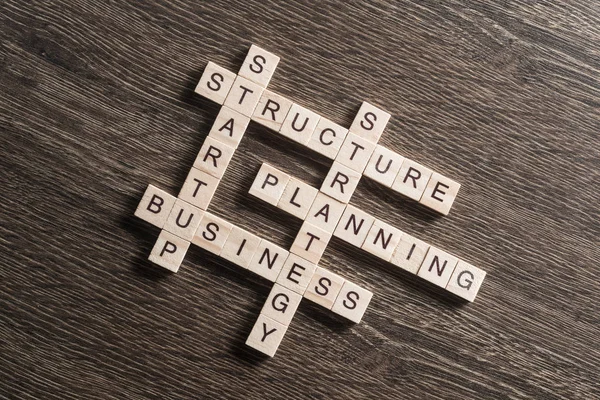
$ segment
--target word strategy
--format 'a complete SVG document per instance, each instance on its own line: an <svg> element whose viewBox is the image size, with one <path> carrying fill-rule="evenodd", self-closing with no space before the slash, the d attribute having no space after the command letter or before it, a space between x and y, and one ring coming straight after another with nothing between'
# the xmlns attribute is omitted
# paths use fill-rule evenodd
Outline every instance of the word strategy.
<svg viewBox="0 0 600 400"><path fill-rule="evenodd" d="M147 188L134 214L162 230L149 256L150 261L173 272L177 272L190 245L194 244L275 283L245 344L267 355L274 356L302 299L306 298L356 323L360 322L372 298L372 292L318 265L332 235L369 252L382 259L419 276L469 301L473 301L485 276L485 272L390 225L349 204L360 178L364 175L443 214L448 214L461 185L376 143L390 119L389 114L364 101L350 129L346 129L266 88L279 62L279 57L252 45L237 75L213 63L208 63L195 91L222 106L177 197L151 185ZM250 194L303 220L300 231L288 251L206 210L244 134L251 119L333 160L333 164L319 190L265 163L260 168L250 189Z"/></svg>

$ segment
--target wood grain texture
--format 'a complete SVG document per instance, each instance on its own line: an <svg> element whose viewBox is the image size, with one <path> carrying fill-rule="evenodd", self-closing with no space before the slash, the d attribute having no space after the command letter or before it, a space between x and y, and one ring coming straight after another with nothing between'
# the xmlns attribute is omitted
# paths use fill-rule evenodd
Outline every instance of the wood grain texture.
<svg viewBox="0 0 600 400"><path fill-rule="evenodd" d="M600 215L598 204L600 185L600 4L596 1L449 1L299 2L89 1L5 1L0 4L0 110L2 189L0 212L0 397L17 399L264 398L592 399L600 397ZM489 272L475 303L465 305L453 296L334 238L321 261L322 266L375 292L361 324L355 326L304 300L275 358L268 361L243 345L272 286L262 279L193 245L176 276L153 266L146 259L159 232L132 215L148 182L176 195L220 108L192 92L209 59L234 72L238 69L252 42L282 57L269 88L348 128L363 99L381 107L393 115L380 143L463 184L449 217L443 217L364 178L351 202L388 222ZM251 122L209 210L288 250L302 222L246 194L263 160L318 188L331 161Z"/></svg>

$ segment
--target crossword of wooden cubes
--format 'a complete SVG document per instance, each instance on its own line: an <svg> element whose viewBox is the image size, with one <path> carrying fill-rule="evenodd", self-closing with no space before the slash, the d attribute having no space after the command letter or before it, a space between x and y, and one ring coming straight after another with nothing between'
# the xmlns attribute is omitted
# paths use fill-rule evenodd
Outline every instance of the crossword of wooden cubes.
<svg viewBox="0 0 600 400"><path fill-rule="evenodd" d="M252 44L238 75L211 62L207 65L195 91L222 106L177 198L149 184L134 214L162 230L149 256L149 261L176 273L192 243L272 282L273 287L245 344L273 357L284 336L302 299L307 299L356 323L360 322L372 298L372 292L318 265L331 237L335 236L471 302L475 299L486 272L412 236L348 204L361 178L365 176L444 215L448 215L461 184L377 144L390 118L390 114L364 101L349 130L288 99L266 89L280 58ZM254 196L299 218L304 222L291 248L286 250L207 211L216 189L245 132L250 119L331 159L333 164L321 187L317 189L265 163L261 166L248 192Z"/></svg>

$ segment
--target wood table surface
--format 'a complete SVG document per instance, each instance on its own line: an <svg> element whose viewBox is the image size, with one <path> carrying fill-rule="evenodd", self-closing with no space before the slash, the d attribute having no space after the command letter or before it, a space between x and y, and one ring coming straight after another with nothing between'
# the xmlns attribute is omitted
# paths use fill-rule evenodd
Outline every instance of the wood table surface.
<svg viewBox="0 0 600 400"><path fill-rule="evenodd" d="M30 1L6 0L0 4L0 113L2 186L0 256L0 399L177 399L182 398L281 399L600 399L600 1L408 1L338 2L114 1L104 0ZM149 182L176 196L220 108L193 91L208 60L237 72L252 42L282 57L268 88L348 128L362 101L370 101L393 115L380 143L463 184L449 216L443 217L365 177L350 202L398 228L486 270L488 275L474 303L467 303L334 237L320 264L375 293L361 324L356 325L304 300L273 360L245 346L245 341L271 288L270 282L192 245L177 275L155 266L146 259L160 231L132 215ZM263 161L318 187L329 169L331 161L252 122L208 209L232 222L289 249L302 221L250 196L247 191Z"/></svg>

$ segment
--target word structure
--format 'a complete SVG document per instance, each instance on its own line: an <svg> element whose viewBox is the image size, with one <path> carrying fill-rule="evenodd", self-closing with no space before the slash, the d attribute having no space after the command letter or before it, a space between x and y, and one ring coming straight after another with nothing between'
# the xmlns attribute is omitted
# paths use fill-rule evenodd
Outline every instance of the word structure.
<svg viewBox="0 0 600 400"><path fill-rule="evenodd" d="M257 274L273 283L273 287L245 344L272 357L278 348L302 299L306 298L356 323L360 322L372 298L372 292L318 265L331 237L336 236L469 301L473 301L485 276L485 272L380 220L348 203L360 179L364 175L443 214L448 214L460 187L458 183L386 148L377 143L391 115L364 101L350 128L346 129L286 98L266 89L280 59L271 53L252 45L237 75L213 63L208 63L195 91L222 106L177 197L151 185L147 188L134 215L161 229L148 260L176 273L190 245L194 244ZM250 194L303 220L299 233L288 251L208 211L209 204L251 120L330 158L334 162L321 187L317 189L265 163L261 166L250 189Z"/></svg>

